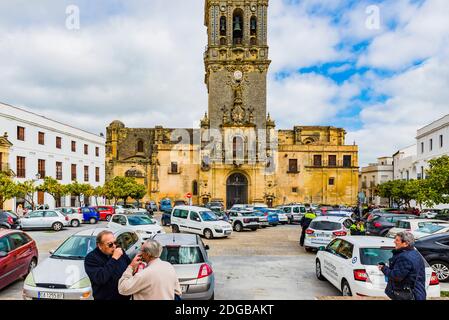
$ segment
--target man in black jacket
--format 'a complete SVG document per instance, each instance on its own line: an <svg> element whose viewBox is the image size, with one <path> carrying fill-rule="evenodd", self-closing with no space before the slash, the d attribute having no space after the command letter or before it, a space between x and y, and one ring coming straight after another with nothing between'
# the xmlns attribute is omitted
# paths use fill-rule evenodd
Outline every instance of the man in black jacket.
<svg viewBox="0 0 449 320"><path fill-rule="evenodd" d="M93 292L93 296L95 300L128 300L130 297L120 295L118 291L118 283L131 261L129 257L124 253L122 249L117 247L116 240L112 232L106 230L99 233L96 240L97 244L96 248L85 257L85 270L91 281Z"/></svg>

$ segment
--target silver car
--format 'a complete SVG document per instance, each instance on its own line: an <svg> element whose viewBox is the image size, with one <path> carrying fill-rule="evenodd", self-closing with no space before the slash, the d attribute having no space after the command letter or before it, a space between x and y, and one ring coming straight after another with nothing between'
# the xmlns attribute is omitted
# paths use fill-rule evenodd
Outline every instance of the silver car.
<svg viewBox="0 0 449 320"><path fill-rule="evenodd" d="M20 225L23 230L36 229L52 229L55 231L60 231L65 227L69 226L69 218L65 214L60 211L56 210L37 210L30 212L22 218L20 220Z"/></svg>
<svg viewBox="0 0 449 320"><path fill-rule="evenodd" d="M53 252L50 252L51 256L38 265L27 277L24 284L23 293L23 298L28 300L31 299L82 300L93 300L91 283L84 269L84 260L88 253L95 249L96 245L96 237L100 231L109 230L105 228L96 228L82 231L73 235L69 238ZM117 242L121 248L123 248L131 259L138 253L143 242L137 233L130 231L118 231L114 233Z"/></svg>
<svg viewBox="0 0 449 320"><path fill-rule="evenodd" d="M182 300L214 300L215 277L212 269L212 265L208 257L207 251L209 247L204 245L199 235L187 234L180 234L158 234L153 238L163 245L163 250L160 258L164 261L171 263L175 268L182 290Z"/></svg>

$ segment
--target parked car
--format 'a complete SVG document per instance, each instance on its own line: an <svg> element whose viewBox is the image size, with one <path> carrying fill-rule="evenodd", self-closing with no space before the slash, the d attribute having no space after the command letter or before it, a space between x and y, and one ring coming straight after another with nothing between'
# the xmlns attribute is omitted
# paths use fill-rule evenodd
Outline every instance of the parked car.
<svg viewBox="0 0 449 320"><path fill-rule="evenodd" d="M297 223L301 222L300 221L307 211L305 206L303 205L289 205L285 206L280 206L279 209L283 211L283 212L287 214L288 220L290 224Z"/></svg>
<svg viewBox="0 0 449 320"><path fill-rule="evenodd" d="M70 220L68 216L57 210L35 210L37 211L32 211L22 218L20 220L21 229L25 230L38 229L52 229L55 231L59 231L68 226Z"/></svg>
<svg viewBox="0 0 449 320"><path fill-rule="evenodd" d="M73 235L60 245L55 251L50 251L51 255L28 274L23 287L23 298L29 300L34 299L81 300L93 300L91 283L84 269L84 260L88 253L95 249L96 245L96 237L100 232L109 229L103 228L96 228L81 231ZM127 230L117 230L114 234L119 245L132 260L140 249L143 241L137 233Z"/></svg>
<svg viewBox="0 0 449 320"><path fill-rule="evenodd" d="M201 239L198 235L188 234L165 234L161 235L157 234L154 239L158 241L163 246L163 250L160 259L170 263L174 266L181 286L183 300L214 300L215 278L212 268L212 264L208 256L207 251L209 247L203 243Z"/></svg>
<svg viewBox="0 0 449 320"><path fill-rule="evenodd" d="M327 210L321 215L324 216L331 216L342 217L346 217L350 218L354 220L358 217L357 216L354 212L347 210Z"/></svg>
<svg viewBox="0 0 449 320"><path fill-rule="evenodd" d="M433 219L439 214L440 210L428 209L429 210L424 210L420 213L420 217L429 219Z"/></svg>
<svg viewBox="0 0 449 320"><path fill-rule="evenodd" d="M58 210L65 214L69 219L69 225L73 227L79 227L83 221L83 215L80 211L80 208L60 207L59 208L55 208L55 210Z"/></svg>
<svg viewBox="0 0 449 320"><path fill-rule="evenodd" d="M27 233L17 230L8 230L0 229L0 290L17 280L28 275L31 270L37 265L39 256L37 246L34 240Z"/></svg>
<svg viewBox="0 0 449 320"><path fill-rule="evenodd" d="M103 205L105 206L96 206L92 207L94 208L98 211L100 216L100 220L109 222L113 214L114 216L115 212L114 206L109 206Z"/></svg>
<svg viewBox="0 0 449 320"><path fill-rule="evenodd" d="M9 211L4 211L0 210L0 229L20 229L20 220L18 216L14 213Z"/></svg>
<svg viewBox="0 0 449 320"><path fill-rule="evenodd" d="M161 222L162 226L166 226L171 225L171 211L170 213L164 212L163 211L161 218Z"/></svg>
<svg viewBox="0 0 449 320"><path fill-rule="evenodd" d="M136 214L129 215L119 214L115 214L111 219L108 224L108 228L115 231L116 230L126 229L131 230L137 233L145 240L152 239L156 234L165 233L162 227L158 225L156 221L144 215L134 215Z"/></svg>
<svg viewBox="0 0 449 320"><path fill-rule="evenodd" d="M320 248L316 256L315 267L316 275L319 280L327 280L341 292L343 296L355 296L386 297L385 290L387 284L385 275L378 268L378 262L388 263L393 254L394 244L393 239L380 237L354 236L347 236L345 237L339 237L333 240L325 247ZM427 297L440 297L440 288L438 279L436 274L426 261L425 273Z"/></svg>
<svg viewBox="0 0 449 320"><path fill-rule="evenodd" d="M353 223L351 219L346 217L328 216L321 216L314 219L306 230L304 245L305 250L310 252L314 249L317 249L328 244L335 238L343 236L350 234L350 228Z"/></svg>
<svg viewBox="0 0 449 320"><path fill-rule="evenodd" d="M174 205L174 207L179 206L189 205L188 204L185 200L175 200L174 203L173 207Z"/></svg>
<svg viewBox="0 0 449 320"><path fill-rule="evenodd" d="M417 239L431 235L445 233L449 232L449 224L425 224L416 230L411 232L414 236L416 240Z"/></svg>
<svg viewBox="0 0 449 320"><path fill-rule="evenodd" d="M211 201L205 205L205 207L210 209L214 211L224 211L224 206L223 202L217 201Z"/></svg>
<svg viewBox="0 0 449 320"><path fill-rule="evenodd" d="M164 212L171 213L173 208L171 200L167 198L160 200L160 205L159 207L161 212Z"/></svg>
<svg viewBox="0 0 449 320"><path fill-rule="evenodd" d="M263 213L259 211L254 211L254 214L258 217L259 221L259 224L260 228L265 228L270 226L269 222L268 221L268 215L266 215Z"/></svg>
<svg viewBox="0 0 449 320"><path fill-rule="evenodd" d="M229 237L232 233L232 227L230 223L218 219L218 218L213 212L206 208L191 206L179 206L174 208L173 208L171 216L171 225L173 233L185 232L197 234L201 235L208 239L219 237Z"/></svg>
<svg viewBox="0 0 449 320"><path fill-rule="evenodd" d="M120 205L117 205L115 209L115 213L119 214L130 213L137 213L146 214L148 213L146 209L140 208L132 204L124 204Z"/></svg>
<svg viewBox="0 0 449 320"><path fill-rule="evenodd" d="M257 207L259 208L254 208L254 211L258 211L263 213L267 218L268 222L270 226L277 226L279 223L279 217L277 212L269 209L270 208L265 208Z"/></svg>
<svg viewBox="0 0 449 320"><path fill-rule="evenodd" d="M229 218L226 212L224 211L217 211L213 209L211 209L215 214L217 216L219 220L223 220L224 221L229 222Z"/></svg>
<svg viewBox="0 0 449 320"><path fill-rule="evenodd" d="M268 209L268 214L276 214L278 217L279 223L284 225L289 223L289 219L287 214L282 210L276 209Z"/></svg>
<svg viewBox="0 0 449 320"><path fill-rule="evenodd" d="M259 221L259 217L256 216L254 211L244 210L239 211L229 210L229 222L231 223L232 227L236 232L240 232L244 230L244 229L248 229L252 231L256 231L260 226Z"/></svg>
<svg viewBox="0 0 449 320"><path fill-rule="evenodd" d="M98 211L98 210L93 207L79 207L78 209L77 207L79 214L80 212L83 216L83 222L85 223L96 224L100 219L100 215Z"/></svg>
<svg viewBox="0 0 449 320"><path fill-rule="evenodd" d="M449 234L443 233L429 236L419 239L415 243L415 247L423 256L435 272L440 282L449 282Z"/></svg>
<svg viewBox="0 0 449 320"><path fill-rule="evenodd" d="M443 209L438 212L438 213L435 217L435 219L444 220L449 221L449 209Z"/></svg>
<svg viewBox="0 0 449 320"><path fill-rule="evenodd" d="M448 222L443 220L427 219L407 219L405 220L400 220L396 222L396 226L390 229L387 234L386 236L391 238L395 237L397 233L405 231L410 231L412 232L417 230L422 227L423 227L428 224L447 224Z"/></svg>
<svg viewBox="0 0 449 320"><path fill-rule="evenodd" d="M397 221L408 219L414 219L417 217L414 215L408 215L388 213L382 214L374 214L366 223L366 235L380 236L382 237L387 235L388 231L395 226Z"/></svg>
<svg viewBox="0 0 449 320"><path fill-rule="evenodd" d="M147 204L149 205L151 210L153 213L158 211L158 209L157 205L155 201L149 201Z"/></svg>

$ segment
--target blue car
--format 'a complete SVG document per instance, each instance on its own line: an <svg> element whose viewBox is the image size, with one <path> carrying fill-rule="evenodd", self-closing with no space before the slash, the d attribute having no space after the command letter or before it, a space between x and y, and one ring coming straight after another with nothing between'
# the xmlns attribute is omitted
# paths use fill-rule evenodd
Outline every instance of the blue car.
<svg viewBox="0 0 449 320"><path fill-rule="evenodd" d="M81 207L83 208L79 208L79 213L82 213L83 217L83 222L85 223L96 224L100 219L100 214L97 210L96 208L90 207Z"/></svg>
<svg viewBox="0 0 449 320"><path fill-rule="evenodd" d="M170 199L167 198L160 201L160 211L163 212L171 214L172 208L172 203Z"/></svg>
<svg viewBox="0 0 449 320"><path fill-rule="evenodd" d="M270 208L260 207L256 207L258 208L254 208L254 210L261 212L266 216L267 216L269 225L272 226L277 226L279 223L279 217L277 213L271 209Z"/></svg>
<svg viewBox="0 0 449 320"><path fill-rule="evenodd" d="M161 219L161 222L162 226L166 226L171 224L171 212L163 212Z"/></svg>

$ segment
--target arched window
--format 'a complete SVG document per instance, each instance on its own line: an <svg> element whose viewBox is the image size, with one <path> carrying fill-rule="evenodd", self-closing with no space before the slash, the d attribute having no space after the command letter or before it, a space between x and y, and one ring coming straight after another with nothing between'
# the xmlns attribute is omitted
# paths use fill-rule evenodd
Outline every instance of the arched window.
<svg viewBox="0 0 449 320"><path fill-rule="evenodd" d="M252 36L256 36L257 34L257 17L253 16L252 15L250 22L250 35Z"/></svg>
<svg viewBox="0 0 449 320"><path fill-rule="evenodd" d="M143 153L144 151L144 144L142 140L138 140L137 145L137 152L139 153Z"/></svg>
<svg viewBox="0 0 449 320"><path fill-rule="evenodd" d="M226 45L227 44L227 40L226 37L221 37L220 40L220 45Z"/></svg>
<svg viewBox="0 0 449 320"><path fill-rule="evenodd" d="M243 40L243 26L244 28L243 12L241 9L237 9L234 11L233 18L233 43L234 45L238 45L242 44Z"/></svg>
<svg viewBox="0 0 449 320"><path fill-rule="evenodd" d="M195 179L192 183L192 193L195 197L196 196L198 195L198 183Z"/></svg>
<svg viewBox="0 0 449 320"><path fill-rule="evenodd" d="M226 18L225 16L221 16L220 21L220 36L226 36L227 32L227 23Z"/></svg>
<svg viewBox="0 0 449 320"><path fill-rule="evenodd" d="M243 159L244 157L244 141L243 137L239 136L235 136L233 139L233 158L236 159L236 158Z"/></svg>

